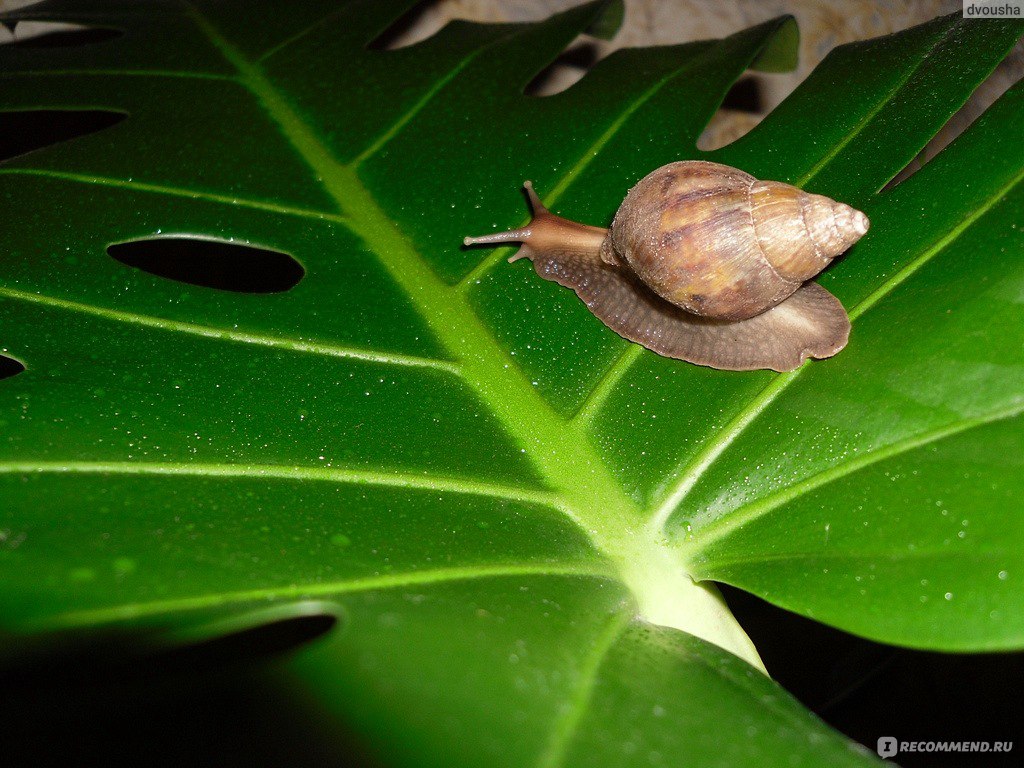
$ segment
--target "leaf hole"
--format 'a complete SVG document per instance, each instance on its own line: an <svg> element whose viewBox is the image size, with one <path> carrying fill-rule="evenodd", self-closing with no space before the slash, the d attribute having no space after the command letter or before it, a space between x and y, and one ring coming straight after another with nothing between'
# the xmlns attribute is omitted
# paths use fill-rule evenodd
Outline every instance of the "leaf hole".
<svg viewBox="0 0 1024 768"><path fill-rule="evenodd" d="M759 80L754 77L743 77L734 83L723 99L722 106L724 108L754 113L763 113L765 109L762 85Z"/></svg>
<svg viewBox="0 0 1024 768"><path fill-rule="evenodd" d="M551 96L563 92L582 79L602 57L601 45L589 35L579 35L568 48L539 73L525 86L523 93L528 96L540 97Z"/></svg>
<svg viewBox="0 0 1024 768"><path fill-rule="evenodd" d="M116 125L128 117L126 113L106 110L63 110L52 110L0 111L0 162L31 152L98 132Z"/></svg>
<svg viewBox="0 0 1024 768"><path fill-rule="evenodd" d="M39 635L26 643L7 643L0 670L4 701L18 702L16 707L4 706L4 766L102 765L108 768L177 768L189 765L320 767L379 765L361 757L362 743L343 729L325 728L323 711L305 700L281 675L289 657L325 635L337 623L335 618L309 616L230 637L176 647L178 639L156 631L88 629Z"/></svg>
<svg viewBox="0 0 1024 768"><path fill-rule="evenodd" d="M194 237L158 237L109 245L107 253L118 262L156 276L189 284L233 292L262 294L283 292L294 288L306 274L304 268L290 255L257 247Z"/></svg>
<svg viewBox="0 0 1024 768"><path fill-rule="evenodd" d="M366 49L379 51L394 50L410 46L429 38L444 26L448 18L437 8L440 4L438 0L425 0L417 3L398 17L376 37L367 44Z"/></svg>
<svg viewBox="0 0 1024 768"><path fill-rule="evenodd" d="M721 105L708 122L697 141L698 149L705 152L719 149L737 140L747 133L761 121L766 113L764 88L761 77L748 76L737 80L726 94Z"/></svg>
<svg viewBox="0 0 1024 768"><path fill-rule="evenodd" d="M155 677L212 674L228 669L248 667L292 653L329 633L341 623L338 616L321 612L289 616L207 637L171 639L154 629L86 633L70 632L50 635L50 642L27 648L21 657L16 653L0 662L0 684L6 689L46 682L58 685L93 685L105 679L152 681Z"/></svg>
<svg viewBox="0 0 1024 768"><path fill-rule="evenodd" d="M12 27L13 38L6 43L9 47L38 49L75 48L107 41L123 36L123 31L115 28L97 27L75 24L40 21L19 21Z"/></svg>
<svg viewBox="0 0 1024 768"><path fill-rule="evenodd" d="M10 378L26 370L25 365L16 359L0 354L0 380Z"/></svg>
<svg viewBox="0 0 1024 768"><path fill-rule="evenodd" d="M951 116L912 160L882 187L881 191L888 192L922 169L963 134L969 131L999 99L1024 76L1024 41L1019 43L985 80L979 84L965 104Z"/></svg>
<svg viewBox="0 0 1024 768"><path fill-rule="evenodd" d="M226 664L236 663L239 658L253 659L270 658L292 652L328 633L339 624L338 616L324 613L284 617L255 626L241 629L222 636L168 650L158 659L165 665L179 665L184 668L194 669L204 664L208 669L217 669Z"/></svg>

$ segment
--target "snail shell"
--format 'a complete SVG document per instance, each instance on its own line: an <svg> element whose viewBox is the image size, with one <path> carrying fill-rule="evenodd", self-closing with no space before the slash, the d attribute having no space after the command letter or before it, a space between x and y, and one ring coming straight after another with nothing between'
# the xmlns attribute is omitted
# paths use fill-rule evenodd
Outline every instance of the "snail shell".
<svg viewBox="0 0 1024 768"><path fill-rule="evenodd" d="M851 326L841 303L822 287L808 281L868 231L868 217L849 206L783 183L760 181L738 169L703 161L672 162L650 173L629 191L608 230L571 222L547 211L526 182L534 217L526 228L465 240L465 244L523 242L513 259L530 258L540 276L575 290L591 311L617 333L662 355L726 370L774 369L780 371L796 369L807 357L831 357L845 346Z"/></svg>

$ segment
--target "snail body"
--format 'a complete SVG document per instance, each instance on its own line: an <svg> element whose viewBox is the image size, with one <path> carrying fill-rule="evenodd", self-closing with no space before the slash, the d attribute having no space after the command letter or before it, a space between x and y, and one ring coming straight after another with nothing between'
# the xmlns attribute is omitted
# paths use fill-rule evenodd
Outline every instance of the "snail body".
<svg viewBox="0 0 1024 768"><path fill-rule="evenodd" d="M779 182L761 181L740 170L704 161L679 161L664 166L647 175L629 191L608 229L579 224L549 213L526 182L534 219L524 228L465 240L466 245L522 242L522 247L510 261L529 257L539 275L574 290L597 317L622 336L665 356L727 370L793 370L809 357L831 357L846 345L850 328L848 316L837 298L810 280L857 241L870 227L866 215L844 204Z"/></svg>

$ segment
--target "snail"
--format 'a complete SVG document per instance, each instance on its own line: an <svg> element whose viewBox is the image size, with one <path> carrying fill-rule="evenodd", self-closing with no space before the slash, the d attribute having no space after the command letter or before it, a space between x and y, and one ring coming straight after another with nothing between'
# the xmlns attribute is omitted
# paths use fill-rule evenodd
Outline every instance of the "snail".
<svg viewBox="0 0 1024 768"><path fill-rule="evenodd" d="M574 290L598 318L620 335L666 357L726 370L794 370L808 358L832 357L847 344L850 321L840 301L815 282L807 282L868 232L869 218L852 207L783 183L758 180L741 170L705 161L679 161L657 168L629 190L609 229L576 223L548 212L528 181L524 184L534 216L524 228L464 240L465 245L523 243L510 262L528 257L539 275Z"/></svg>

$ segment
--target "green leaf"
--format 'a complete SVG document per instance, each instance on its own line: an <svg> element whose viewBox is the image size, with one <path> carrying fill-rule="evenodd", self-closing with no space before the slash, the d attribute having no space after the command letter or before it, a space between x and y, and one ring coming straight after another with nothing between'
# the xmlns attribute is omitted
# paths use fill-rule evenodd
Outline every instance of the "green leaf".
<svg viewBox="0 0 1024 768"><path fill-rule="evenodd" d="M1010 140L1024 110L1024 89L1017 85L950 149L868 211L876 227L885 227L861 251L878 272L851 259L838 266L829 282L848 305L856 322L856 346L830 369L812 368L776 380L741 412L727 438L716 443L717 465L691 486L688 507L703 509L690 535L701 550L699 574L749 588L779 604L869 637L913 646L955 650L1020 648L1024 629L1012 616L1020 604L1018 554L1024 531L1015 508L1021 492L1022 335L1019 274L1012 258L1024 245L1017 223L1023 209L1024 154ZM741 488L714 488L727 464L748 479ZM766 435L790 457L784 466L767 466ZM729 496L727 517L716 515L722 494ZM903 257L890 267L886 262L896 252Z"/></svg>
<svg viewBox="0 0 1024 768"><path fill-rule="evenodd" d="M799 40L799 29L795 18L789 17L786 22L780 25L773 38L767 42L755 59L750 64L750 68L755 70L774 73L791 71L796 68L798 62Z"/></svg>
<svg viewBox="0 0 1024 768"><path fill-rule="evenodd" d="M521 91L578 33L607 18L605 5L586 5L536 25L451 25L419 45L386 53L372 47L409 2L292 2L255 17L245 3L187 4L79 0L48 3L11 15L123 29L123 37L72 49L0 49L0 110L105 110L129 116L117 125L0 164L5 251L0 261L0 349L26 369L0 381L0 580L3 629L22 632L152 624L194 636L266 617L264 606L319 603L342 617L340 629L294 660L295 673L343 723L354 723L390 761L417 765L699 764L860 764L867 760L762 674L756 651L705 579L734 583L779 604L864 635L918 647L969 650L1022 646L1024 582L1013 566L1024 532L1007 509L1020 490L1021 240L1021 86L1011 91L962 138L904 184L880 193L1015 43L1020 25L947 18L891 37L839 49L754 133L710 156L764 177L794 182L864 208L873 231L821 280L852 309L854 336L842 355L786 375L723 373L658 358L610 333L572 294L493 253L457 248L462 235L506 227L525 215L516 185L531 177L545 202L564 215L602 225L632 183L657 165L698 154L694 142L733 81L750 65L784 64L795 43L792 21L781 19L718 41L613 53L566 93L538 99ZM294 289L270 294L220 291L132 269L107 255L110 244L167 236L218 239L292 255L306 272Z"/></svg>

